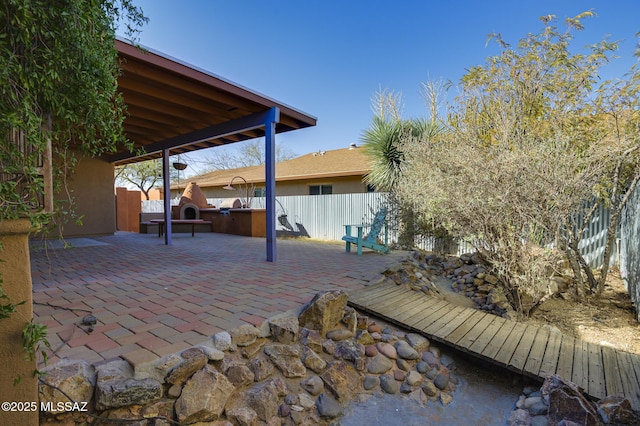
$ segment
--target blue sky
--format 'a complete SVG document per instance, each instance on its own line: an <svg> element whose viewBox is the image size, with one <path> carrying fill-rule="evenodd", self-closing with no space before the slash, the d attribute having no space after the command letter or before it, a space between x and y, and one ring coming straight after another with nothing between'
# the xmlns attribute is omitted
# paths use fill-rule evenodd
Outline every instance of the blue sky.
<svg viewBox="0 0 640 426"><path fill-rule="evenodd" d="M377 1L324 0L319 2L283 0L134 0L150 20L141 33L140 43L148 47L208 71L317 117L318 126L277 136L277 141L298 154L346 147L351 143L360 143L360 136L372 120L371 97L379 88L402 93L406 118L427 116L420 93L420 84L430 78L448 80L457 83L468 67L484 63L485 58L498 52L496 45L486 44L488 33L498 32L512 45L529 32L538 32L542 27L539 16L553 14L561 20L592 8L599 16L585 21L586 31L576 34L575 49L596 42L608 35L610 40L621 42L617 60L602 71L605 79L621 77L637 59L632 54L637 44L635 33L640 31L640 0L519 0ZM197 161L202 155L193 159L193 172L198 171Z"/></svg>

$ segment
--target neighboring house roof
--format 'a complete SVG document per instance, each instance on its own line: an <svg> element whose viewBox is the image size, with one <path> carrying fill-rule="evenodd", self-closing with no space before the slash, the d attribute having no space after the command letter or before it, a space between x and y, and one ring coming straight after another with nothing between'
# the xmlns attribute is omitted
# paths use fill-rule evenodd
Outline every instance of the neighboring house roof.
<svg viewBox="0 0 640 426"><path fill-rule="evenodd" d="M310 153L293 159L277 163L275 169L277 182L286 181L355 176L363 176L370 172L370 161L362 148L356 147ZM234 176L240 176L250 183L261 183L265 181L265 165L254 166L224 170L219 170L196 176L190 177L189 181L195 181L201 187L211 187L227 185Z"/></svg>

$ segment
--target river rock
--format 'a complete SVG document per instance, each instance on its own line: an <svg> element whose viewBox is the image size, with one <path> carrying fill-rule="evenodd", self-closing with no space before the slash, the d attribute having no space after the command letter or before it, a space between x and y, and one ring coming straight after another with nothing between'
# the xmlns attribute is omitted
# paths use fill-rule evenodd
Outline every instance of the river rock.
<svg viewBox="0 0 640 426"><path fill-rule="evenodd" d="M222 331L212 336L213 345L217 349L221 351L226 351L235 350L232 340L231 335L226 331Z"/></svg>
<svg viewBox="0 0 640 426"><path fill-rule="evenodd" d="M96 378L96 373L94 368L84 360L72 360L64 359L53 366L47 367L42 370L46 373L44 380L52 386L48 386L41 384L39 386L40 397L41 401L51 402L54 408L57 403L70 401L58 390L51 387L55 386L67 394L72 400L80 402L88 402L92 400Z"/></svg>
<svg viewBox="0 0 640 426"><path fill-rule="evenodd" d="M395 348L398 356L403 359L410 360L414 360L420 358L419 353L406 341L402 340L398 340L395 344Z"/></svg>
<svg viewBox="0 0 640 426"><path fill-rule="evenodd" d="M388 358L381 354L377 354L377 355L368 359L366 366L368 372L374 374L381 374L385 373L390 370L393 366L393 362Z"/></svg>
<svg viewBox="0 0 640 426"><path fill-rule="evenodd" d="M436 387L441 390L445 390L447 386L449 383L449 373L445 371L440 371L436 376L433 381Z"/></svg>
<svg viewBox="0 0 640 426"><path fill-rule="evenodd" d="M390 394L394 394L398 393L400 385L399 384L392 375L386 374L380 375L380 386L383 391Z"/></svg>
<svg viewBox="0 0 640 426"><path fill-rule="evenodd" d="M373 357L377 355L378 353L378 351L374 344L373 346L372 344L370 345L365 346L365 355L368 357Z"/></svg>
<svg viewBox="0 0 640 426"><path fill-rule="evenodd" d="M330 395L323 393L316 399L316 407L319 413L322 418L334 418L339 417L342 413L342 407L340 403Z"/></svg>
<svg viewBox="0 0 640 426"><path fill-rule="evenodd" d="M430 367L428 363L424 361L421 361L416 364L416 369L419 373L424 374L430 369Z"/></svg>
<svg viewBox="0 0 640 426"><path fill-rule="evenodd" d="M367 329L369 333L376 333L380 334L382 331L382 326L378 324L374 323L371 323L368 327Z"/></svg>
<svg viewBox="0 0 640 426"><path fill-rule="evenodd" d="M408 384L412 386L418 385L422 380L422 376L419 372L415 371L410 371L407 376L406 379Z"/></svg>
<svg viewBox="0 0 640 426"><path fill-rule="evenodd" d="M191 423L217 420L223 412L227 402L235 388L231 382L221 373L211 366L207 365L202 369L194 374L186 383L183 388L182 392L175 404L175 409L178 421L186 424Z"/></svg>
<svg viewBox="0 0 640 426"><path fill-rule="evenodd" d="M339 290L335 290L316 294L312 300L304 307L298 318L300 326L308 328L318 330L323 337L330 330L335 329L344 316L344 311L347 305L348 295L343 291Z"/></svg>
<svg viewBox="0 0 640 426"><path fill-rule="evenodd" d="M430 345L429 340L425 337L419 334L413 333L408 333L405 337L406 340L412 348L419 352L423 352L428 350Z"/></svg>
<svg viewBox="0 0 640 426"><path fill-rule="evenodd" d="M298 318L294 316L287 316L283 317L280 317L269 319L268 323L271 336L278 342L284 344L289 344L293 343L298 339L299 329L299 325Z"/></svg>
<svg viewBox="0 0 640 426"><path fill-rule="evenodd" d="M546 378L542 387L542 394L549 407L548 414L548 419L550 424L556 424L563 420L567 420L584 425L594 425L598 424L598 416L594 408L579 390L574 383L564 380L561 376L553 375Z"/></svg>
<svg viewBox="0 0 640 426"><path fill-rule="evenodd" d="M406 372L410 371L412 368L412 366L410 362L404 359L399 358L397 359L396 360L396 364L398 368Z"/></svg>
<svg viewBox="0 0 640 426"><path fill-rule="evenodd" d="M423 391L426 395L430 397L434 397L437 395L438 391L437 387L435 385L432 381L428 380L427 380L422 383L421 387Z"/></svg>
<svg viewBox="0 0 640 426"><path fill-rule="evenodd" d="M376 346L379 352L386 356L388 358L393 359L397 359L397 354L396 350L393 345L383 342L379 342Z"/></svg>
<svg viewBox="0 0 640 426"><path fill-rule="evenodd" d="M366 390L370 390L378 386L380 382L379 378L376 376L370 375L366 375L363 381L363 388Z"/></svg>
<svg viewBox="0 0 640 426"><path fill-rule="evenodd" d="M271 361L284 375L284 376L289 378L294 377L304 377L306 374L306 368L302 363L299 356L299 351L293 346L278 344L265 346L264 351Z"/></svg>
<svg viewBox="0 0 640 426"><path fill-rule="evenodd" d="M355 369L350 365L342 361L333 361L326 370L320 377L324 382L327 389L340 401L347 400L351 398L356 391L359 384L359 376Z"/></svg>
<svg viewBox="0 0 640 426"><path fill-rule="evenodd" d="M430 351L426 351L422 353L422 358L421 356L422 361L426 362L427 363L431 366L435 366L439 365L439 359Z"/></svg>
<svg viewBox="0 0 640 426"><path fill-rule="evenodd" d="M337 341L341 341L352 338L353 337L353 333L349 330L343 329L333 329L335 330L331 330L326 333L326 337L332 340Z"/></svg>

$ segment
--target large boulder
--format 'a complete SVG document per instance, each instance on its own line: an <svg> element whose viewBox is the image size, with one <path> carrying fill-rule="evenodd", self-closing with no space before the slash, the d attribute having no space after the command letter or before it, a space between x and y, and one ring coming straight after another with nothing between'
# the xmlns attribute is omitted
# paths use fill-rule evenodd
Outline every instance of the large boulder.
<svg viewBox="0 0 640 426"><path fill-rule="evenodd" d="M40 397L42 402L49 403L49 406L55 409L57 403L70 401L67 397L60 392L60 390L67 394L72 400L80 402L88 402L92 399L96 377L96 373L93 367L85 361L77 360L62 360L53 366L42 369L46 374L42 380L52 386L40 385Z"/></svg>
<svg viewBox="0 0 640 426"><path fill-rule="evenodd" d="M192 423L210 421L219 419L223 412L226 404L232 393L236 389L233 385L225 376L210 365L206 365L204 368L194 374L186 383L179 398L175 404L175 410L179 422L187 424Z"/></svg>
<svg viewBox="0 0 640 426"><path fill-rule="evenodd" d="M549 408L548 413L548 423L553 425L557 424L562 420L574 422L581 425L590 426L599 424L598 416L594 407L579 390L578 386L573 383L568 381L557 375L548 376L541 389L542 395Z"/></svg>
<svg viewBox="0 0 640 426"><path fill-rule="evenodd" d="M339 290L317 293L308 304L304 306L298 318L300 326L319 331L322 336L325 336L328 331L335 329L343 318L348 299L348 295L343 291Z"/></svg>
<svg viewBox="0 0 640 426"><path fill-rule="evenodd" d="M97 379L95 391L96 401L96 410L102 410L116 408L134 405L144 405L158 401L162 398L163 392L162 384L158 381L150 378L144 379L133 379L133 369L127 361L121 360L117 360L96 367L97 371Z"/></svg>

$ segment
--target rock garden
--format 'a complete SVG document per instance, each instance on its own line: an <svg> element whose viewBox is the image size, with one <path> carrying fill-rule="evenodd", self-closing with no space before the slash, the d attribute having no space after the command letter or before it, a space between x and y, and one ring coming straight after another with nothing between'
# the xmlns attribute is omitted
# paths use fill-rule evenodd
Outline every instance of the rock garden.
<svg viewBox="0 0 640 426"><path fill-rule="evenodd" d="M347 294L340 291L318 293L299 313L285 313L267 320L259 327L247 324L233 330L217 333L206 343L137 367L135 371L125 360L115 360L94 365L81 361L64 361L48 367L41 386L41 401L51 402L54 408L57 402L88 402L88 412L63 413L52 410L41 412L41 424L100 424L104 421L140 425L337 425L351 402L370 395L392 395L411 399L419 404L446 407L454 402L459 381L454 360L422 335L402 331L375 321L347 306ZM492 275L474 257L444 258L417 252L384 274L383 280L441 297L447 297L447 293L462 293L478 308L504 316L512 314ZM513 410L507 422L511 425L524 425L569 424L629 424L639 419L626 400L608 397L596 404L585 399L574 384L552 375L540 389L527 385L518 401L513 400ZM449 288L443 289L443 282L436 277L444 278Z"/></svg>

